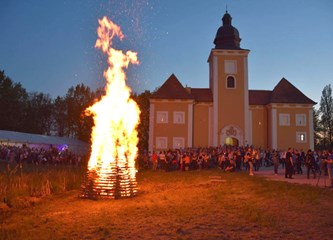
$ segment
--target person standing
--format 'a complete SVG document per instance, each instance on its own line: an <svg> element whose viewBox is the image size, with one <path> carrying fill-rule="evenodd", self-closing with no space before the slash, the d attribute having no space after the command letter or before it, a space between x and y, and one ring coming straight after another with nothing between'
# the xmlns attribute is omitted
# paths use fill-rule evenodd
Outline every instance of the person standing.
<svg viewBox="0 0 333 240"><path fill-rule="evenodd" d="M152 155L152 162L153 170L156 171L157 170L158 156L156 152L154 151Z"/></svg>
<svg viewBox="0 0 333 240"><path fill-rule="evenodd" d="M253 158L255 171L258 171L260 166L260 150L256 149L253 154L254 155Z"/></svg>
<svg viewBox="0 0 333 240"><path fill-rule="evenodd" d="M316 178L316 173L315 169L316 165L315 159L313 155L311 150L309 149L306 156L306 162L307 172L307 176L308 180L310 176L310 172L311 170L313 174L313 178Z"/></svg>
<svg viewBox="0 0 333 240"><path fill-rule="evenodd" d="M290 147L289 146L287 153L286 152L285 167L285 178L289 178L292 179L293 171L294 173L293 164L293 160L292 151Z"/></svg>
<svg viewBox="0 0 333 240"><path fill-rule="evenodd" d="M277 151L273 150L273 156L272 158L274 166L274 174L277 175L278 175L279 159L279 155Z"/></svg>
<svg viewBox="0 0 333 240"><path fill-rule="evenodd" d="M249 148L245 156L245 160L247 164L248 162L249 170L249 175L251 176L255 175L253 173L253 161L252 154L252 150L253 149Z"/></svg>
<svg viewBox="0 0 333 240"><path fill-rule="evenodd" d="M190 159L189 153L186 153L184 158L185 166L185 171L189 171L190 163L191 160Z"/></svg>
<svg viewBox="0 0 333 240"><path fill-rule="evenodd" d="M280 161L281 161L282 168L285 169L286 155L286 153L284 149L283 151L281 151Z"/></svg>
<svg viewBox="0 0 333 240"><path fill-rule="evenodd" d="M164 170L166 170L167 166L167 162L165 153L164 151L160 151L158 159L160 164L160 168Z"/></svg>
<svg viewBox="0 0 333 240"><path fill-rule="evenodd" d="M236 162L236 170L240 171L241 169L242 160L242 156L240 150L237 151Z"/></svg>
<svg viewBox="0 0 333 240"><path fill-rule="evenodd" d="M302 167L302 158L300 153L296 150L296 155L295 153L296 157L295 155L296 159L296 170L297 174L303 174Z"/></svg>

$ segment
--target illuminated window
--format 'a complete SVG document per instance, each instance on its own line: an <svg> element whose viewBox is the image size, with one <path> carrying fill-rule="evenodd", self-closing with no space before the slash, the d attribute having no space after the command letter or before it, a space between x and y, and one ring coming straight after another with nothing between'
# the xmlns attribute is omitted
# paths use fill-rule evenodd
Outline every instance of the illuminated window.
<svg viewBox="0 0 333 240"><path fill-rule="evenodd" d="M235 88L235 81L234 77L230 76L228 76L227 79L227 88L231 89Z"/></svg>
<svg viewBox="0 0 333 240"><path fill-rule="evenodd" d="M296 114L296 119L295 117L296 122L296 126L306 126L306 115L304 114Z"/></svg>
<svg viewBox="0 0 333 240"><path fill-rule="evenodd" d="M279 114L279 125L282 126L290 126L290 115L288 114Z"/></svg>
<svg viewBox="0 0 333 240"><path fill-rule="evenodd" d="M156 149L167 149L168 147L168 138L166 137L156 137Z"/></svg>
<svg viewBox="0 0 333 240"><path fill-rule="evenodd" d="M232 74L236 74L237 72L237 62L234 60L225 60L224 63L225 69L225 73Z"/></svg>
<svg viewBox="0 0 333 240"><path fill-rule="evenodd" d="M176 149L184 148L184 138L180 137L174 137L173 140L173 148Z"/></svg>
<svg viewBox="0 0 333 240"><path fill-rule="evenodd" d="M185 113L183 112L174 112L173 117L173 123L176 124L184 124L185 122Z"/></svg>
<svg viewBox="0 0 333 240"><path fill-rule="evenodd" d="M303 143L307 142L306 135L306 133L304 132L296 132L296 142L299 143Z"/></svg>
<svg viewBox="0 0 333 240"><path fill-rule="evenodd" d="M157 111L157 115L156 119L157 123L168 123L168 112L166 111Z"/></svg>

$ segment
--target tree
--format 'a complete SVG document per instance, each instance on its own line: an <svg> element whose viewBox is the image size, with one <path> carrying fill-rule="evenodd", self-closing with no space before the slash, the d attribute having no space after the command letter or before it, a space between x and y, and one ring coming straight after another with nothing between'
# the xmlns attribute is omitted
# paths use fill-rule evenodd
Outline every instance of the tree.
<svg viewBox="0 0 333 240"><path fill-rule="evenodd" d="M140 118L140 123L138 126L138 133L139 141L138 145L139 153L142 154L146 151L148 150L149 132L149 114L150 104L149 99L152 94L150 91L146 90L146 91L142 93L139 95L134 94L132 97L137 103L141 111Z"/></svg>
<svg viewBox="0 0 333 240"><path fill-rule="evenodd" d="M25 113L25 120L23 126L23 131L38 134L42 134L51 135L52 125L53 106L54 108L53 102L49 94L40 93L34 92L36 93L29 93L28 98L26 102Z"/></svg>
<svg viewBox="0 0 333 240"><path fill-rule="evenodd" d="M61 97L58 96L54 101L53 116L53 129L57 135L61 137L65 136L66 128L66 120L65 122L66 117L67 109L65 100Z"/></svg>
<svg viewBox="0 0 333 240"><path fill-rule="evenodd" d="M316 110L313 106L313 114L314 132L314 136L315 149L321 149L322 141L322 130L321 126L319 122L319 110Z"/></svg>
<svg viewBox="0 0 333 240"><path fill-rule="evenodd" d="M325 86L322 92L319 111L320 113L320 120L319 122L322 127L323 137L323 143L324 147L331 147L333 146L332 142L333 132L333 106L332 91L330 83L329 85Z"/></svg>
<svg viewBox="0 0 333 240"><path fill-rule="evenodd" d="M89 142L90 138L91 131L93 124L93 120L91 116L88 116L84 114L86 108L93 104L95 97L96 99L96 94L91 91L89 87L83 85L82 83L78 85L70 88L67 93L64 99L65 105L65 110L66 108L65 114L64 135L71 137L75 137L79 139L84 141Z"/></svg>
<svg viewBox="0 0 333 240"><path fill-rule="evenodd" d="M22 87L20 83L14 83L10 78L5 75L4 71L0 71L0 110L1 114L0 123L0 129L8 130L13 131L24 131L25 111L25 107L28 95L25 89Z"/></svg>

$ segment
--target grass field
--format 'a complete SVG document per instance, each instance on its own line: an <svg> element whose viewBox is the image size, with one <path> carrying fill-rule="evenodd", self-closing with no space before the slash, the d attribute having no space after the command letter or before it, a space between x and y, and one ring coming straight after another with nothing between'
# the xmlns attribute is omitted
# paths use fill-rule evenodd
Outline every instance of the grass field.
<svg viewBox="0 0 333 240"><path fill-rule="evenodd" d="M40 197L24 197L25 204L15 204L10 208L4 204L0 208L0 239L7 239L322 239L333 239L333 190L303 185L290 184L284 182L268 181L258 176L251 177L244 173L223 173L217 170L211 170L184 172L157 172L147 171L139 172L137 176L139 191L138 195L133 198L114 200L97 200L79 199L80 189L77 184L73 183L71 188ZM222 176L224 182L216 183L210 181L210 176ZM50 186L54 184L50 176Z"/></svg>

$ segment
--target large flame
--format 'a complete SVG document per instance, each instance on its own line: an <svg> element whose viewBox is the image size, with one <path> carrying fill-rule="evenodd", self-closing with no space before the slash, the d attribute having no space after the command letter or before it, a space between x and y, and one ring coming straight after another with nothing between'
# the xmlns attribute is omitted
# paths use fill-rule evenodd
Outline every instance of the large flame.
<svg viewBox="0 0 333 240"><path fill-rule="evenodd" d="M91 106L87 110L88 113L93 115L94 122L94 126L92 130L92 147L90 159L88 165L88 170L96 172L97 180L97 187L99 182L105 182L107 178L107 185L112 188L115 183L110 180L109 174L116 171L120 170L122 176L127 175L130 182L135 181L135 176L136 172L135 165L135 159L137 155L137 146L138 140L136 128L139 122L140 109L134 100L130 99L130 88L125 84L126 76L123 68L128 68L129 63L138 64L137 53L132 51L125 52L112 48L112 40L116 35L121 41L124 36L119 26L118 26L106 17L98 20L99 26L97 30L98 38L95 45L96 48L100 48L108 57L108 67L104 74L106 81L105 94L100 101ZM127 185L127 183L119 183Z"/></svg>

